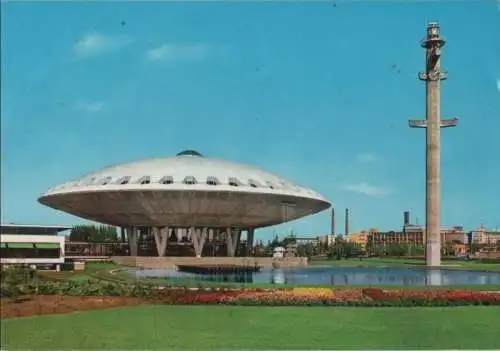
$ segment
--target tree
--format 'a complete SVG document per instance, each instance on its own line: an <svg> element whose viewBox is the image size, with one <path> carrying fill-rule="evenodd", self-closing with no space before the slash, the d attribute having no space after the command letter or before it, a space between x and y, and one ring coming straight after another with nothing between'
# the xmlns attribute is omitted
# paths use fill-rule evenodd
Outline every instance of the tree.
<svg viewBox="0 0 500 351"><path fill-rule="evenodd" d="M281 243L279 239L278 235L275 235L272 241L268 243L268 248L272 249L270 250L273 251L274 249L275 248L281 246Z"/></svg>
<svg viewBox="0 0 500 351"><path fill-rule="evenodd" d="M407 246L403 244L396 243L392 243L387 246L387 252L389 256L394 256L399 258L407 254L408 250Z"/></svg>
<svg viewBox="0 0 500 351"><path fill-rule="evenodd" d="M360 244L348 242L347 244L349 245L349 255L346 255L347 258L352 257L359 257L363 252L363 250Z"/></svg>
<svg viewBox="0 0 500 351"><path fill-rule="evenodd" d="M470 247L470 251L471 253L475 253L479 251L480 251L486 247L486 244L471 243Z"/></svg>
<svg viewBox="0 0 500 351"><path fill-rule="evenodd" d="M408 245L408 255L411 256L421 256L425 254L425 248L423 245L419 245L411 244L412 245Z"/></svg>
<svg viewBox="0 0 500 351"><path fill-rule="evenodd" d="M358 244L346 241L343 237L337 237L334 243L329 250L328 257L331 259L335 259L339 260L343 258L347 259L353 257L358 257L362 252L362 247Z"/></svg>
<svg viewBox="0 0 500 351"><path fill-rule="evenodd" d="M386 248L384 245L378 244L369 243L367 246L366 250L372 255L380 257L385 256L386 256L387 252Z"/></svg>
<svg viewBox="0 0 500 351"><path fill-rule="evenodd" d="M70 238L70 241L99 242L118 242L118 237L116 227L104 225L77 225L79 226L74 226L71 230L69 238Z"/></svg>
<svg viewBox="0 0 500 351"><path fill-rule="evenodd" d="M293 234L288 237L285 237L282 241L282 242L277 245L280 246L281 246L286 248L288 244L295 244L297 242L296 238ZM279 240L278 241L279 243Z"/></svg>
<svg viewBox="0 0 500 351"><path fill-rule="evenodd" d="M455 253L455 245L453 244L447 243L442 249L443 252L442 252L444 256L453 256Z"/></svg>
<svg viewBox="0 0 500 351"><path fill-rule="evenodd" d="M310 243L306 244L302 244L297 246L297 255L300 257L307 257L309 258L313 256L315 252L313 245Z"/></svg>

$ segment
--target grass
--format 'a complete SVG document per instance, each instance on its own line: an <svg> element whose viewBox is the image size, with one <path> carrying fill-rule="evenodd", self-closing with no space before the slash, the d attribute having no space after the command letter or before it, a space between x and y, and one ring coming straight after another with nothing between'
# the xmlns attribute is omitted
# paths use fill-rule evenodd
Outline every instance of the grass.
<svg viewBox="0 0 500 351"><path fill-rule="evenodd" d="M104 273L117 268L123 268L124 266L117 265L112 263L98 263L90 262L85 265L85 269L81 271L62 271L58 272L52 271L39 271L39 274L43 277L51 279L60 280L66 280L83 281L94 278L98 274Z"/></svg>
<svg viewBox="0 0 500 351"><path fill-rule="evenodd" d="M116 349L129 350L201 349L372 349L500 349L498 330L500 323L500 309L493 307L420 308L415 309L403 308L258 307L197 306L145 306L121 308L59 315L2 320L2 349L16 350L83 349L107 350Z"/></svg>

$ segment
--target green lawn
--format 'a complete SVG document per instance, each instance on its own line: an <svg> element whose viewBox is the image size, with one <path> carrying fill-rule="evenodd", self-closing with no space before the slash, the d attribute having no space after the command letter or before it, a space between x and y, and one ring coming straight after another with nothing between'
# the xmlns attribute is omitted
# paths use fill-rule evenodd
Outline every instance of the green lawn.
<svg viewBox="0 0 500 351"><path fill-rule="evenodd" d="M2 321L2 349L25 349L36 350L75 349L100 350L123 349L133 350L156 349L351 349L500 349L500 340L498 330L500 323L500 309L493 307L419 308L343 308L321 307L274 307L170 306L140 306L131 308L119 308L62 315L24 318Z"/></svg>
<svg viewBox="0 0 500 351"><path fill-rule="evenodd" d="M118 265L111 263L99 263L89 262L85 265L85 269L82 271L63 271L59 272L51 271L39 271L39 274L44 277L60 280L69 280L82 281L92 279L95 274L102 272L107 272L107 271L119 268L124 268L124 266Z"/></svg>

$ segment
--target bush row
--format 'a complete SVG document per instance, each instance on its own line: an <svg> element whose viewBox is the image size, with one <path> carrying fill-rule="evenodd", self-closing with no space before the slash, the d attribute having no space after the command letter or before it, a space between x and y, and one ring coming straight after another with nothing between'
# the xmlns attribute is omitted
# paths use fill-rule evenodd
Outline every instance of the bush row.
<svg viewBox="0 0 500 351"><path fill-rule="evenodd" d="M38 294L43 295L58 295L81 296L123 296L146 297L152 295L154 289L150 286L141 284L121 284L110 282L95 280L92 279L87 281L34 281L23 284L15 285L2 285L0 289L0 297L16 297L24 295Z"/></svg>
<svg viewBox="0 0 500 351"><path fill-rule="evenodd" d="M92 279L81 281L63 280L48 278L27 267L20 266L1 270L0 297L14 297L31 294L54 295L91 296L148 296L152 294L153 290L151 286L139 283L137 284L130 284L115 282L111 282L98 279Z"/></svg>

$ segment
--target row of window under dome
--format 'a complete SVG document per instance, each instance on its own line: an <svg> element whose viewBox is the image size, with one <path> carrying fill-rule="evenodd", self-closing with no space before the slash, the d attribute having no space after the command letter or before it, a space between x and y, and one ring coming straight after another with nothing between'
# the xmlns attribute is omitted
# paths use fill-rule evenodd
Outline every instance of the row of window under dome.
<svg viewBox="0 0 500 351"><path fill-rule="evenodd" d="M117 179L108 176L100 179L94 177L90 179L79 182L71 182L55 188L51 189L53 191L62 189L73 186L94 186L117 185L137 184L142 185L155 184L162 184L164 185L175 184L173 176L165 176L153 183L151 176L144 176L134 181L131 176L124 176ZM285 189L294 190L299 192L301 189L294 185L285 183L284 181L279 181L279 184L275 184L269 181L266 181L265 185L255 180L251 179L245 184L235 177L229 177L226 184L222 183L219 179L213 176L208 177L202 181L199 181L195 176L187 176L179 183L187 185L207 185L211 186L226 185L237 187L265 188L272 189ZM309 190L307 192L312 195L317 195L313 192Z"/></svg>

